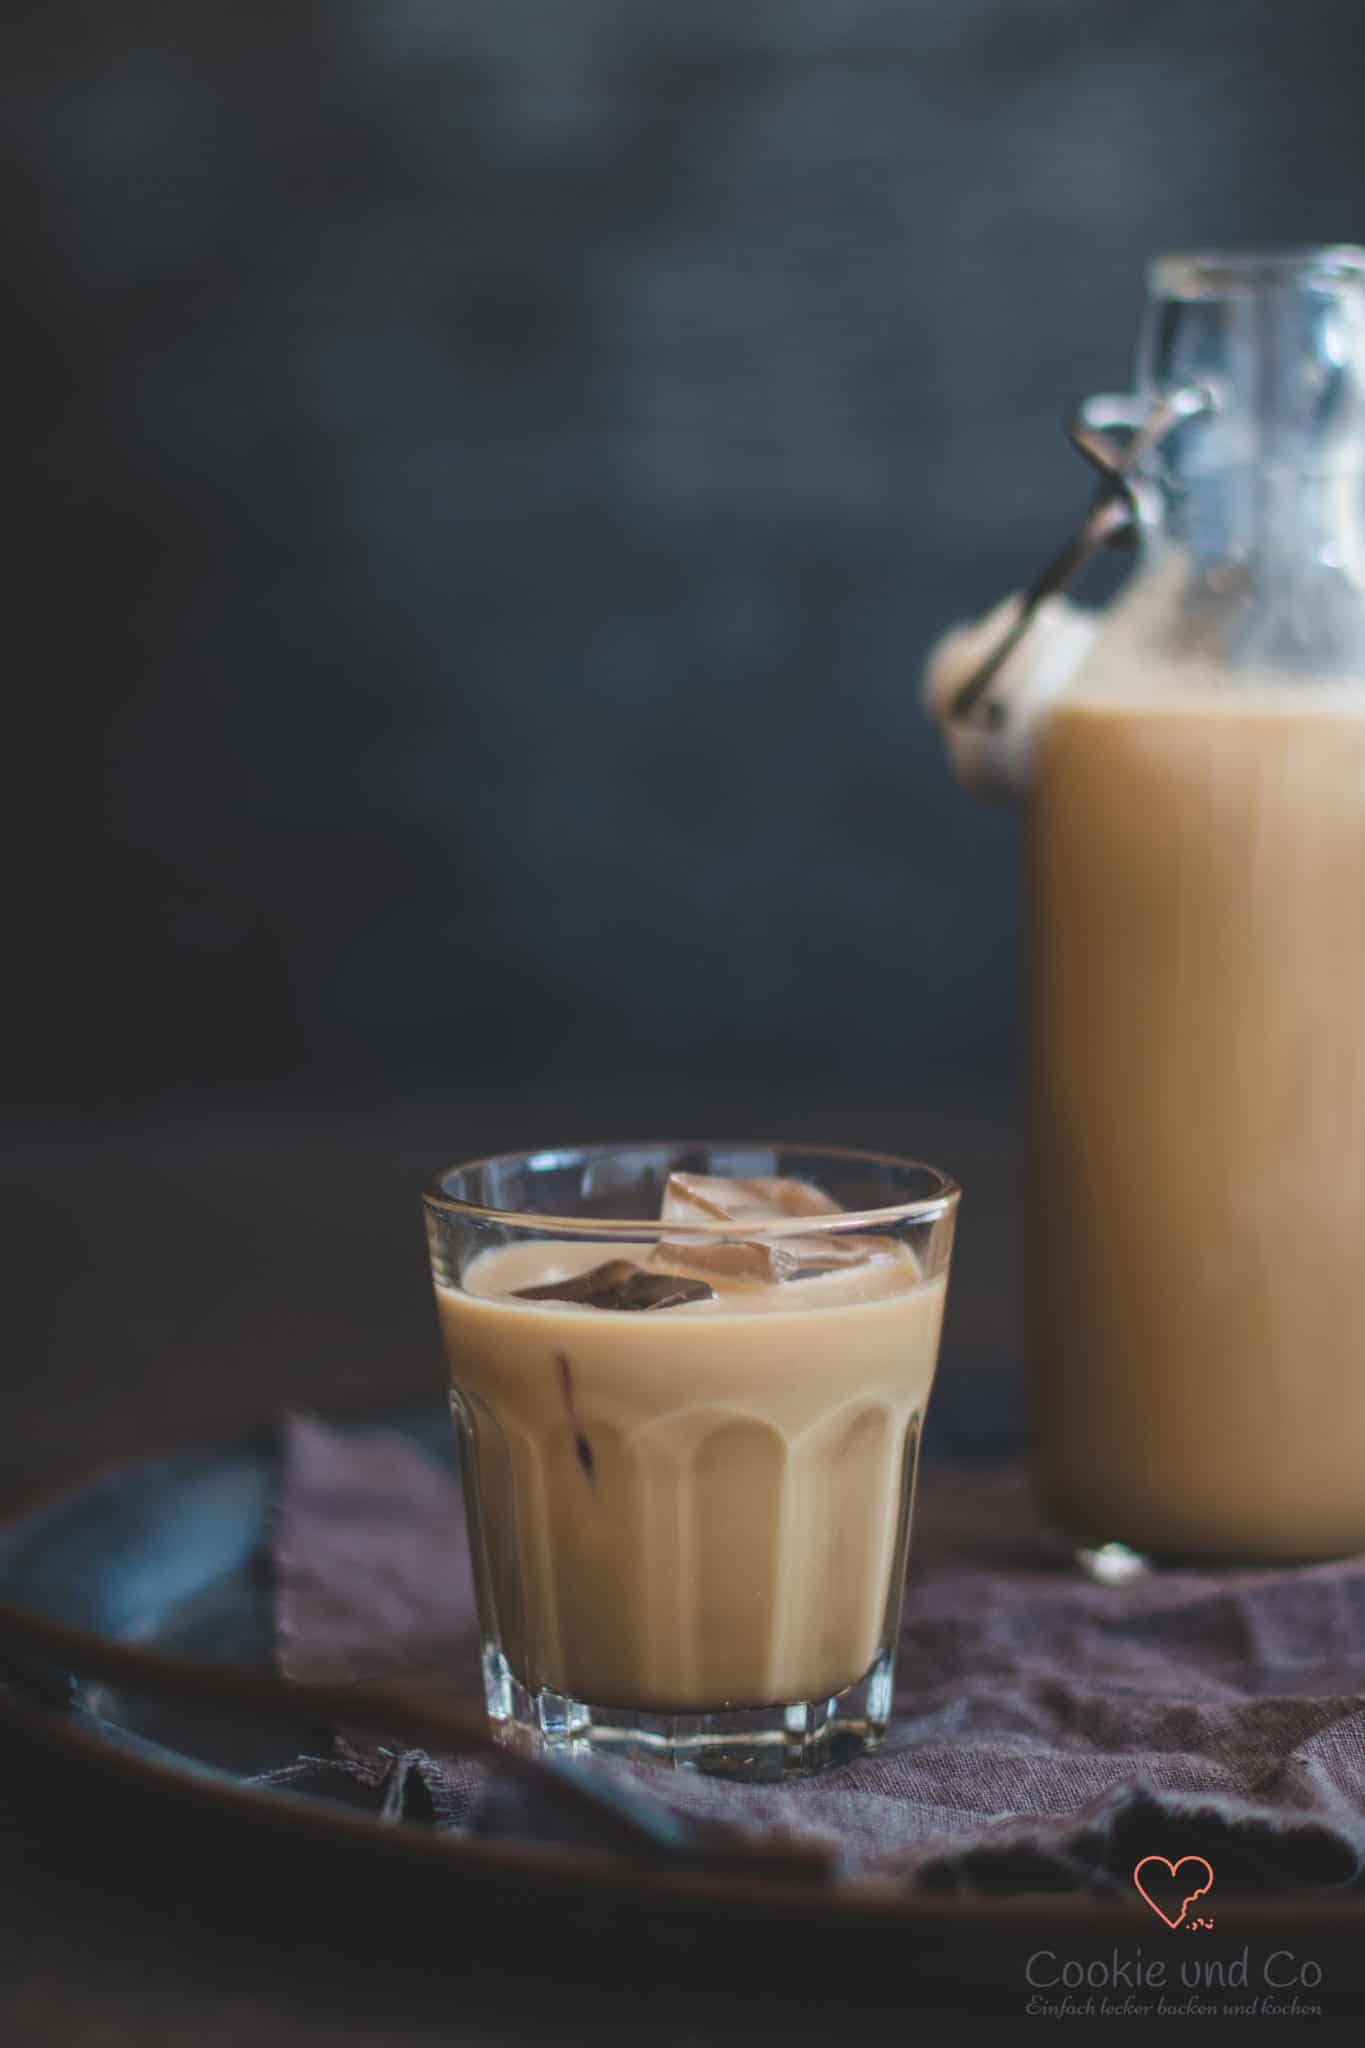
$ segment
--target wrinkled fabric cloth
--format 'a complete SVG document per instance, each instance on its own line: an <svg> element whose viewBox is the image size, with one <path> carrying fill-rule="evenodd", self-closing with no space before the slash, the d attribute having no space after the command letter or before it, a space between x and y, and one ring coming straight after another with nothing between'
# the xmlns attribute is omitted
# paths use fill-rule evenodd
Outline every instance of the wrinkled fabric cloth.
<svg viewBox="0 0 1365 2048"><path fill-rule="evenodd" d="M1219 1888L1365 1887L1365 1558L1294 1568L1160 1570L1120 1587L1093 1584L1039 1528L1022 1473L929 1468L920 1480L893 1722L880 1752L806 1780L758 1785L608 1761L592 1766L603 1782L672 1814L825 1846L833 1871L899 1877L920 1887L949 1892L1128 1891L1137 1857L1203 1855L1216 1867ZM481 1696L478 1630L462 1504L451 1474L399 1432L338 1430L302 1417L290 1420L274 1543L280 1668L295 1678L412 1677L475 1703ZM439 1826L548 1839L591 1839L538 1794L479 1763L339 1738L332 1756L303 1760L275 1779Z"/></svg>

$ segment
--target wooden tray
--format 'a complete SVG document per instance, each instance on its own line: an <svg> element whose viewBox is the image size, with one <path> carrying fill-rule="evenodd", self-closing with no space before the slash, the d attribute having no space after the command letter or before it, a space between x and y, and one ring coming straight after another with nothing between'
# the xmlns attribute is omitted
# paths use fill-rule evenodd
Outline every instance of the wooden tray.
<svg viewBox="0 0 1365 2048"><path fill-rule="evenodd" d="M821 1885L636 1864L595 1852L443 1834L245 1781L297 1753L296 1732L225 1721L92 1682L63 1707L25 1683L0 1687L0 1722L34 1758L34 1788L66 1826L76 1817L88 1856L113 1868L133 1835L178 1892L231 1870L238 1875L230 1909L282 1914L336 1936L350 1925L371 1945L448 1940L457 1904L463 1941L513 1925L528 1933L528 1968L580 1972L609 1942L614 1976L684 1983L741 1961L751 1980L799 1997L838 1987L840 1998L954 2002L969 1985L974 2008L1024 2011L1026 1958L1044 1945L1066 1956L1104 1955L1114 1942L1152 1944L1141 1910L1074 1898L968 1901L927 1897L881 1879ZM279 1472L279 1443L267 1430L241 1444L109 1471L0 1531L0 1600L75 1626L175 1653L269 1670L273 1644L268 1528ZM1365 1931L1365 1899L1240 1901L1225 1917L1230 1952L1283 1926L1311 1931L1315 1958L1334 1951L1353 1973ZM453 1462L447 1419L439 1413L376 1418Z"/></svg>

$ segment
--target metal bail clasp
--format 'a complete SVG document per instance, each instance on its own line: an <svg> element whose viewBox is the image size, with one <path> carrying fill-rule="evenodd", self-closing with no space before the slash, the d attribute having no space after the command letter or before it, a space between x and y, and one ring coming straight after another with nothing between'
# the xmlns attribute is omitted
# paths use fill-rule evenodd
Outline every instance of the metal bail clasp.
<svg viewBox="0 0 1365 2048"><path fill-rule="evenodd" d="M1099 491L1081 527L1047 563L1025 592L1017 615L997 644L952 695L946 711L947 720L998 729L1008 713L1004 703L987 695L991 682L1022 641L1043 601L1067 588L1101 548L1129 543L1138 525L1154 513L1148 497L1153 487L1140 471L1147 457L1177 424L1215 406L1215 394L1209 385L1173 389L1144 412L1137 398L1113 394L1099 394L1083 402L1067 430L1072 443L1101 476ZM1116 442L1116 433L1129 437Z"/></svg>

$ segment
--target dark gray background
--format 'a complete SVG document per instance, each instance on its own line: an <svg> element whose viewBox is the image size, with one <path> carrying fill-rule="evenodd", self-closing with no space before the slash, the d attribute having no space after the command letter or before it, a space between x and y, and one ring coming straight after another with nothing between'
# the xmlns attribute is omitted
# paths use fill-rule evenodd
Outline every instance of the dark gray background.
<svg viewBox="0 0 1365 2048"><path fill-rule="evenodd" d="M1326 0L319 0L258 7L102 0L11 15L6 122L5 475L19 855L10 936L18 1078L33 1100L134 1104L157 1095L304 1092L382 1099L452 1079L680 1090L720 1073L867 1094L999 1081L1017 1045L1018 822L958 796L917 705L917 663L938 627L1016 584L1076 514L1087 486L1057 427L1080 392L1126 381L1146 256L1171 243L1348 238L1365 230L1359 6Z"/></svg>

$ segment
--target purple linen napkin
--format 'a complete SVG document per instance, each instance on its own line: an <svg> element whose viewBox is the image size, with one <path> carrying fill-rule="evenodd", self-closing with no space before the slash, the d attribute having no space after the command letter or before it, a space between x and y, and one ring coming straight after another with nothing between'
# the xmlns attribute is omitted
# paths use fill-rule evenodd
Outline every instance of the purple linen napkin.
<svg viewBox="0 0 1365 2048"><path fill-rule="evenodd" d="M894 1721L879 1754L788 1785L751 1785L615 1762L596 1767L616 1785L694 1818L798 1835L828 1846L845 1872L902 1876L922 1886L969 1891L1128 1888L1137 1855L1200 1854L1217 1862L1219 1886L1361 1885L1365 1861L1365 1558L1297 1568L1161 1571L1119 1588L1093 1585L1040 1532L1022 1475L929 1468L920 1482ZM461 1502L448 1474L396 1431L345 1432L299 1417L289 1421L275 1544L279 1659L296 1678L410 1676L476 1702L480 1696L477 1622ZM439 1825L562 1839L560 1819L477 1763L339 1740L333 1757L302 1760L280 1779Z"/></svg>

